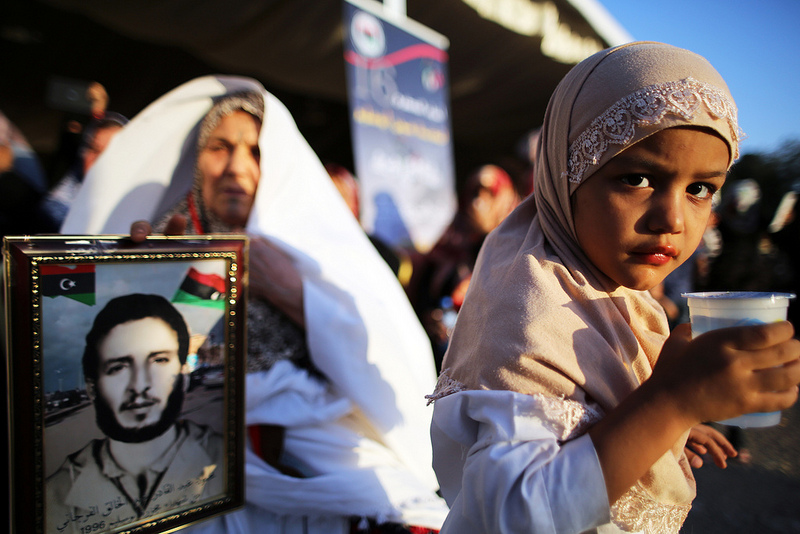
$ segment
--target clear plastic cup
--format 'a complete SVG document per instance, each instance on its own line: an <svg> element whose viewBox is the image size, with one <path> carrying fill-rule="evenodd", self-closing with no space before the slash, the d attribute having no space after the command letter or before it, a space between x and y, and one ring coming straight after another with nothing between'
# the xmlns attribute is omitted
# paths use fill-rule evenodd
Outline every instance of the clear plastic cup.
<svg viewBox="0 0 800 534"><path fill-rule="evenodd" d="M704 292L682 294L688 301L693 338L710 330L728 327L778 322L786 319L790 299L795 298L794 294L784 293L732 291ZM781 411L776 412L747 414L731 419L718 422L722 424L745 428L774 426L780 423Z"/></svg>

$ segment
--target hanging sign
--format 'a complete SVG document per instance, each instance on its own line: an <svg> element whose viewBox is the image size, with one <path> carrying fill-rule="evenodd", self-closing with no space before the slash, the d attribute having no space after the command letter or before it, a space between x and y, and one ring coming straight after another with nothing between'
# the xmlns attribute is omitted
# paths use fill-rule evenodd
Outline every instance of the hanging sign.
<svg viewBox="0 0 800 534"><path fill-rule="evenodd" d="M431 248L456 213L455 184L449 104L447 38L405 17L391 18L381 14L383 4L365 0L344 0L345 50L350 116L355 166L361 189L361 222L367 232L395 246L410 247L423 252Z"/></svg>

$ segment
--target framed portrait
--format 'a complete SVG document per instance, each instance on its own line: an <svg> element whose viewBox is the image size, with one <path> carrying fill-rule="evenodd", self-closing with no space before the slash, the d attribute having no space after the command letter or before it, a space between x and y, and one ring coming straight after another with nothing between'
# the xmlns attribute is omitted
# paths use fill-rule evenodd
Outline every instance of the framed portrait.
<svg viewBox="0 0 800 534"><path fill-rule="evenodd" d="M172 532L244 505L244 397L247 236L210 235L206 236L152 236L138 244L123 236L61 236L7 237L3 238L5 339L11 462L9 488L12 532L53 534L72 533L141 533Z"/></svg>

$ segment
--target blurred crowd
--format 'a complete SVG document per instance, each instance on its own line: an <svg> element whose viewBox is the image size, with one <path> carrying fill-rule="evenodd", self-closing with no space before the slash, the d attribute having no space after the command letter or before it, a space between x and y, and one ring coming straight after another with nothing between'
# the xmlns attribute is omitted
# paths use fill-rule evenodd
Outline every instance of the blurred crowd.
<svg viewBox="0 0 800 534"><path fill-rule="evenodd" d="M0 235L28 235L58 232L86 174L108 145L112 138L128 121L126 117L107 109L109 98L105 88L99 82L92 82L88 86L82 100L86 101L86 109L82 112L65 112L59 127L57 148L45 158L35 153L22 132L0 111L0 206Z"/></svg>

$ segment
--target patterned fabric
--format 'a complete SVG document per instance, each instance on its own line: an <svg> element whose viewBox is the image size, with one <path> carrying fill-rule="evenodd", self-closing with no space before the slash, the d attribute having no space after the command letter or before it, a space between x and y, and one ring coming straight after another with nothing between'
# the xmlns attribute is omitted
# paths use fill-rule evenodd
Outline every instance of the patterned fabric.
<svg viewBox="0 0 800 534"><path fill-rule="evenodd" d="M727 93L709 84L700 82L691 77L682 80L652 85L628 95L617 102L594 120L588 129L582 132L569 148L568 177L570 182L580 183L589 165L596 165L611 144L628 145L635 135L638 127L658 124L668 113L677 116L688 122L698 113L707 113L714 117L728 122L734 142L734 159L738 158L738 142L740 135L737 124L737 109L733 102L727 97Z"/></svg>
<svg viewBox="0 0 800 534"><path fill-rule="evenodd" d="M627 532L641 532L650 534L673 533L679 532L691 509L691 505L671 505L662 503L653 498L653 497L639 481L612 505L611 510L614 523Z"/></svg>

